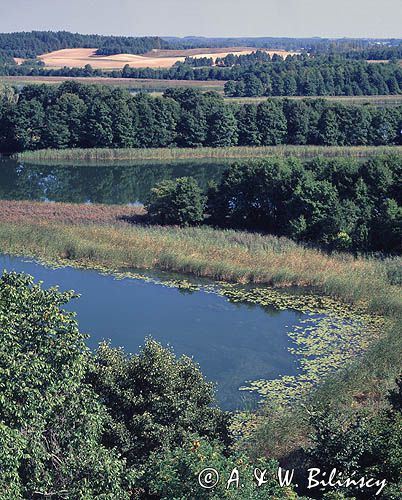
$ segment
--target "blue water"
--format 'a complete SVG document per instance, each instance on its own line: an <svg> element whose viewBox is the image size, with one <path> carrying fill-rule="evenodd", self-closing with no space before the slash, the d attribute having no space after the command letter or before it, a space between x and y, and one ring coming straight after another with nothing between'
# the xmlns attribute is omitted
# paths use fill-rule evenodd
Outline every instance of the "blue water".
<svg viewBox="0 0 402 500"><path fill-rule="evenodd" d="M118 280L109 275L103 275L95 271L74 269L69 267L53 269L16 257L0 256L0 269L12 270L29 273L43 282L46 287L58 285L62 291L72 289L81 294L80 298L71 302L67 308L76 312L81 331L90 335L88 345L95 349L100 341L110 339L112 345L122 347L131 353L136 353L146 337L151 336L163 344L172 346L177 355L185 354L191 356L199 364L206 378L217 384L217 398L221 407L227 409L238 409L255 404L255 397L238 389L248 380L276 378L280 375L295 374L297 369L296 360L288 351L290 343L287 333L291 327L299 322L303 315L293 311L281 311L256 305L231 303L227 298L202 291L189 292L129 278Z"/></svg>

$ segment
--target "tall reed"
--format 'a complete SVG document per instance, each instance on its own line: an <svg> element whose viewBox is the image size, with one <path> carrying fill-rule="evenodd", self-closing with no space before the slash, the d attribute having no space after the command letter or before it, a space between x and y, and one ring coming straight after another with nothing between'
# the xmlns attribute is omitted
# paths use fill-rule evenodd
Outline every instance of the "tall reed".
<svg viewBox="0 0 402 500"><path fill-rule="evenodd" d="M306 146L281 145L277 146L265 146L253 147L241 146L217 148L206 147L198 148L138 148L116 149L104 148L82 149L62 149L58 150L52 149L33 151L27 151L14 156L20 161L46 161L50 160L59 161L67 160L84 161L144 160L161 160L204 159L225 159L258 158L271 156L284 157L292 156L304 158L310 158L318 156L329 157L337 157L341 156L363 158L373 155L382 154L402 153L402 146Z"/></svg>

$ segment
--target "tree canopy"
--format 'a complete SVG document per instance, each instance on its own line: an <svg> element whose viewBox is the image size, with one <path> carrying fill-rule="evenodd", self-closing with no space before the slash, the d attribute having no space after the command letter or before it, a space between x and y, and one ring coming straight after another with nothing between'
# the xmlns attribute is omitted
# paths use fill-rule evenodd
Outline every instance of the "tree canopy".
<svg viewBox="0 0 402 500"><path fill-rule="evenodd" d="M86 85L68 81L57 87L45 85L27 85L17 93L9 87L6 93L5 87L0 89L0 140L0 152L10 153L19 151L52 148L99 147L103 148L132 147L144 148L177 146L182 147L192 147L205 146L218 147L291 144L339 145L389 145L402 143L402 106L383 108L359 105L345 105L320 99L307 99L300 101L285 99L268 99L257 104L234 104L225 102L222 96L213 92L202 92L192 89L168 89L162 97L155 97L142 93L132 95L123 89L94 85Z"/></svg>

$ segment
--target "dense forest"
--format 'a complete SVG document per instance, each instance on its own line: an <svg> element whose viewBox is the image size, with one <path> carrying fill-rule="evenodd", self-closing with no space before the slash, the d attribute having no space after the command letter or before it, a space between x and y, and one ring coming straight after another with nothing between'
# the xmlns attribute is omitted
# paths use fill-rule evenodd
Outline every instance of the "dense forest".
<svg viewBox="0 0 402 500"><path fill-rule="evenodd" d="M201 63L194 59L188 58L183 65L176 65L176 71L182 71L187 66L185 77L189 79L201 79L208 74L211 78L228 80L224 90L228 96L253 96L332 95L358 95L399 94L402 90L402 68L397 64L370 64L363 60L351 61L341 55L309 57L305 55L288 56L285 60L277 54L272 56L260 50L250 54L239 55L231 54L216 60L216 67L212 68L212 60L203 60L204 68L200 69ZM127 76L137 71L126 67L124 71ZM193 71L188 72L189 66Z"/></svg>
<svg viewBox="0 0 402 500"><path fill-rule="evenodd" d="M397 64L371 64L364 61L346 61L335 58L301 59L293 59L269 63L253 63L236 66L232 69L229 80L225 86L225 93L230 96L293 95L376 95L399 94L402 90L402 68Z"/></svg>
<svg viewBox="0 0 402 500"><path fill-rule="evenodd" d="M300 240L309 241L340 250L376 251L402 253L402 165L400 156L372 158L363 162L351 159L317 159L305 162L296 159L280 160L276 159L234 164L224 172L221 181L210 189L207 211L210 215L209 222L228 227L256 230Z"/></svg>
<svg viewBox="0 0 402 500"><path fill-rule="evenodd" d="M0 152L11 152L48 148L135 147L140 148L177 146L182 147L210 146L215 147L271 145L285 144L344 145L389 145L401 143L402 107L380 108L333 103L320 99L299 101L283 99L269 99L258 104L238 104L226 103L221 95L211 92L204 93L191 89L168 89L162 98L140 93L134 96L122 89L66 82L58 87L43 85L26 86L16 94L5 87L0 102Z"/></svg>
<svg viewBox="0 0 402 500"><path fill-rule="evenodd" d="M257 231L291 238L297 241L311 242L327 249L348 250L364 252L375 251L400 254L402 250L402 168L400 156L388 156L361 161L350 159L327 159L319 158L304 162L298 159L271 159L236 163L227 168L218 183L212 183L205 193L193 177L183 177L176 180L161 180L151 191L147 205L148 218L159 224L173 224L184 225L206 223L221 227Z"/></svg>

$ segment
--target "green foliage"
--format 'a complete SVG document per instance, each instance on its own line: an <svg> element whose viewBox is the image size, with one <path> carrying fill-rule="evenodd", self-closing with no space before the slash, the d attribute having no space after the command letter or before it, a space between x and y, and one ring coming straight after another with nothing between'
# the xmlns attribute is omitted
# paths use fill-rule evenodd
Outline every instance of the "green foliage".
<svg viewBox="0 0 402 500"><path fill-rule="evenodd" d="M342 412L336 411L325 406L321 408L316 408L311 414L310 422L314 431L312 438L314 446L310 451L310 458L313 464L323 470L331 470L335 468L346 477L370 477L386 481L385 487L378 497L385 500L399 500L402 483L400 475L402 468L402 455L401 451L402 435L402 381L399 380L398 387L389 395L390 408L381 410L377 414L371 415L362 410L359 412L347 411L344 407ZM364 500L374 498L373 489L367 489L360 490L351 486L342 488L346 494Z"/></svg>
<svg viewBox="0 0 402 500"><path fill-rule="evenodd" d="M247 105L241 106L237 114L238 126L239 139L238 140L239 145L246 145L257 146L261 144L261 139L259 130L257 124L257 109L254 105Z"/></svg>
<svg viewBox="0 0 402 500"><path fill-rule="evenodd" d="M162 181L152 188L148 202L146 206L151 220L157 223L164 224L177 224L181 226L196 224L202 222L206 203L206 199L196 181L190 177L183 177L175 180L166 180Z"/></svg>
<svg viewBox="0 0 402 500"><path fill-rule="evenodd" d="M402 76L401 69L396 62L384 65L376 65L375 67L366 61L351 61L325 56L311 58L304 56L288 56L286 60L273 56L272 60L258 60L255 53L236 60L239 65L230 70L220 71L226 78L225 95L239 97L246 96L250 97L266 95L287 96L297 95L301 96L330 95L372 95L397 94L401 92ZM194 77L199 76L195 72Z"/></svg>
<svg viewBox="0 0 402 500"><path fill-rule="evenodd" d="M213 222L225 226L262 230L279 235L286 235L298 240L313 241L334 249L376 250L399 253L402 239L402 224L401 199L399 189L400 161L398 157L386 156L361 162L338 159L317 159L305 162L295 159L273 159L236 163L226 169L219 184L209 191L208 209Z"/></svg>
<svg viewBox="0 0 402 500"><path fill-rule="evenodd" d="M0 82L0 104L5 104L9 103L9 104L13 103L16 99L16 93L14 88L9 85L2 82Z"/></svg>
<svg viewBox="0 0 402 500"><path fill-rule="evenodd" d="M0 436L1 498L7 499L22 498L33 498L37 495L45 496L50 492L60 498L128 498L126 491L128 478L124 469L124 462L115 451L104 448L100 442L106 415L94 392L83 380L89 355L84 343L84 337L79 333L73 314L62 309L63 305L73 297L73 293L60 293L56 288L44 290L28 276L12 273L3 275L0 281L0 320L2 335L0 350Z"/></svg>
<svg viewBox="0 0 402 500"><path fill-rule="evenodd" d="M129 357L122 351L102 344L95 355L90 354L84 343L85 337L78 331L74 314L61 308L75 295L70 292L61 293L55 288L45 290L33 283L33 277L5 272L0 280L0 322L2 333L0 351L0 498L6 500L39 498L51 496L62 499L110 499L149 498L145 493L152 478L143 474L161 454L177 453L188 442L191 434L196 433L206 446L218 447L224 461L229 441L228 416L215 407L213 385L205 381L197 366L187 356L177 360L171 350L164 349L156 342L148 340L139 355ZM192 477L184 477L189 484Z"/></svg>
<svg viewBox="0 0 402 500"><path fill-rule="evenodd" d="M257 125L260 133L262 145L275 145L283 143L286 135L286 131L287 127L286 118L282 110L280 103L273 101L267 101L267 102L259 104L257 108Z"/></svg>
<svg viewBox="0 0 402 500"><path fill-rule="evenodd" d="M184 356L177 360L171 350L162 348L160 344L148 339L138 355L128 356L122 350L110 348L107 344L102 344L97 351L88 375L88 380L107 408L111 418L104 436L104 440L108 447L117 447L130 465L144 463L150 453L161 449L170 450L177 446L182 446L188 436L189 431L194 432L206 439L216 439L225 444L229 444L228 427L228 418L219 410L211 406L214 402L214 390L212 384L206 383L199 369L189 358Z"/></svg>
<svg viewBox="0 0 402 500"><path fill-rule="evenodd" d="M167 89L163 97L154 97L144 93L133 95L119 88L79 84L74 81L66 81L58 87L42 85L24 86L16 96L11 92L0 91L0 152L8 153L49 148L171 148L175 146L193 148L203 146L226 148L238 145L247 146L265 146L285 144L300 145L350 146L365 145L393 145L401 143L402 105L390 109L379 109L369 106L342 104L320 99L307 99L300 101L269 99L258 104L239 105L225 102L222 96L213 92L203 92L193 89Z"/></svg>
<svg viewBox="0 0 402 500"><path fill-rule="evenodd" d="M258 459L253 465L244 454L238 453L227 457L223 452L223 448L216 443L210 443L195 435L179 448L159 454L153 454L146 467L144 477L152 479L148 482L150 491L162 500L181 499L203 500L207 498L213 500L229 499L250 500L261 500L269 498L273 500L298 499L297 495L289 488L280 487L277 478L278 462ZM200 486L198 476L206 468L213 468L218 472L219 476L212 472L214 480L219 479L217 485L211 489L205 489ZM264 479L266 483L258 487L254 475L254 467L266 472ZM236 471L238 471L239 482L236 488ZM200 480L204 481L204 475L201 474ZM232 482L227 484L231 478Z"/></svg>
<svg viewBox="0 0 402 500"><path fill-rule="evenodd" d="M213 147L227 147L237 145L237 122L230 108L226 107L217 110L217 111L211 115L208 143Z"/></svg>

